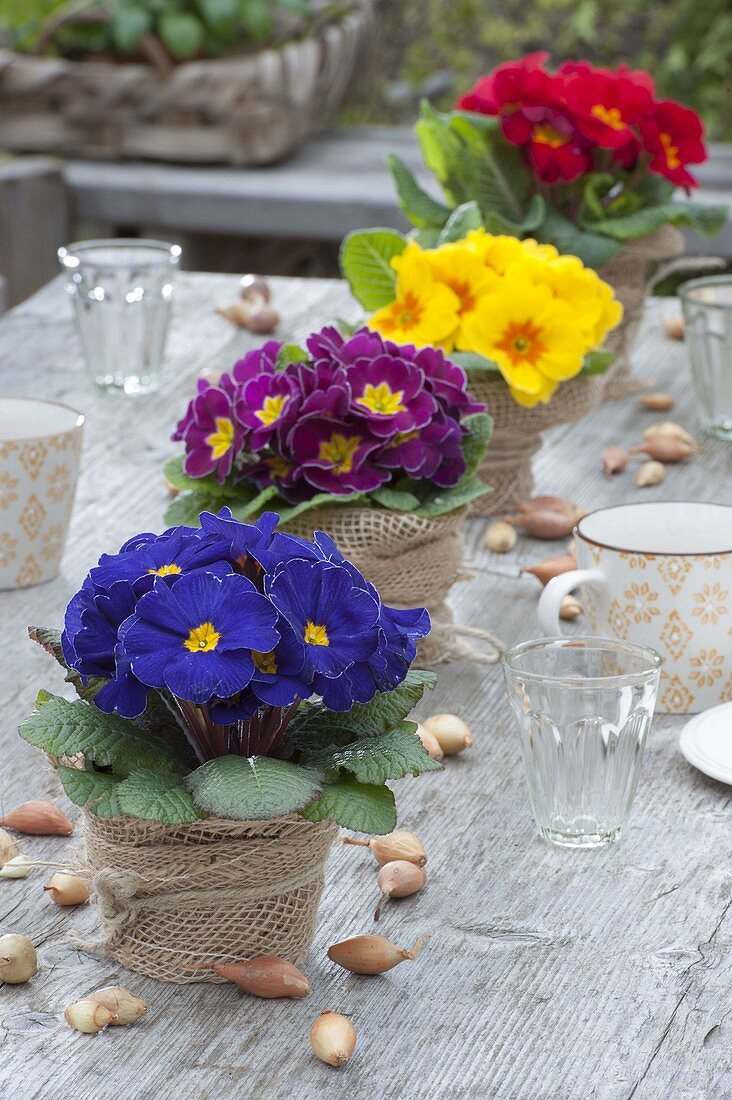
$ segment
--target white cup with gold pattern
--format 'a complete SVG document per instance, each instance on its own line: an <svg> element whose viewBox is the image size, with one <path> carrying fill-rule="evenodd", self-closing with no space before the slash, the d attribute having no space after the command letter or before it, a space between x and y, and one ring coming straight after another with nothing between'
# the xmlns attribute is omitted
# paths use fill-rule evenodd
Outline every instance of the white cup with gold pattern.
<svg viewBox="0 0 732 1100"><path fill-rule="evenodd" d="M22 588L49 581L58 575L69 526L79 469L84 419L82 414L64 405L34 399L1 397L0 402L0 589Z"/></svg>
<svg viewBox="0 0 732 1100"><path fill-rule="evenodd" d="M732 506L699 502L651 502L612 506L585 515L574 529L578 569L555 577L543 590L538 609L542 628L551 637L562 633L558 614L563 597L581 585L582 601L590 632L656 648L664 660L656 710L665 713L694 713L732 699Z"/></svg>

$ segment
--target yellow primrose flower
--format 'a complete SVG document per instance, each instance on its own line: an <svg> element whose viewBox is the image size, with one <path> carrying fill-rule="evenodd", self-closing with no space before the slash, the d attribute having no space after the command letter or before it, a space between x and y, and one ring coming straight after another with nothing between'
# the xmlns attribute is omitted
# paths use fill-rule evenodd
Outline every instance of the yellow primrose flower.
<svg viewBox="0 0 732 1100"><path fill-rule="evenodd" d="M482 298L479 307L466 327L471 348L497 364L515 399L521 404L529 407L550 399L559 383L575 376L581 371L585 355L589 349L587 336L577 325L574 311L569 304L556 298L548 286L533 284L523 276L505 276L492 293Z"/></svg>
<svg viewBox="0 0 732 1100"><path fill-rule="evenodd" d="M391 304L375 312L370 319L370 326L384 336L398 343L412 343L418 346L438 346L449 352L454 346L453 336L458 327L460 302L456 294L447 286L435 279L424 252L415 242L410 241L402 254L393 258L392 265L397 272L396 298Z"/></svg>
<svg viewBox="0 0 732 1100"><path fill-rule="evenodd" d="M465 327L477 308L482 297L492 289L499 281L499 276L485 264L471 247L460 242L446 244L438 248L424 253L433 275L436 280L450 288L459 300L459 325L452 337L455 347L459 350L470 350L465 334Z"/></svg>
<svg viewBox="0 0 732 1100"><path fill-rule="evenodd" d="M523 258L509 265L508 275L525 278L535 283L548 286L557 298L568 303L575 312L575 323L587 334L589 347L601 346L608 331L621 320L623 312L621 304L614 299L612 290L592 269L585 267L579 258L569 255L559 255L546 261L528 251Z"/></svg>

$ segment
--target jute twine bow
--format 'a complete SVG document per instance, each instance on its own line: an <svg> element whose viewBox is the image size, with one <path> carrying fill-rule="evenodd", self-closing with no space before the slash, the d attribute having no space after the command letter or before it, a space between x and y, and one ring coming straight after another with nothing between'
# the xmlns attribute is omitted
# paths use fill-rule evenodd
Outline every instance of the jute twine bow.
<svg viewBox="0 0 732 1100"><path fill-rule="evenodd" d="M296 815L260 822L237 822L211 819L186 826L165 827L131 818L102 819L85 812L84 823L88 856L79 871L89 878L101 918L101 938L91 942L74 933L70 940L83 951L105 950L125 966L150 976L179 984L222 980L209 969L196 964L209 959L241 959L272 953L301 964L311 943L324 877L325 864L338 828L332 822L312 823Z"/></svg>
<svg viewBox="0 0 732 1100"><path fill-rule="evenodd" d="M465 576L461 573L464 546L461 530L468 509L461 508L440 517L427 517L381 509L326 507L305 513L286 524L286 529L301 537L311 538L314 530L323 529L333 538L340 552L358 567L367 579L376 586L385 604L398 608L427 607L433 624L430 634L419 642L416 666L433 667L456 659L467 658L479 664L494 664L503 652L502 643L488 632L455 624L447 599L451 586ZM474 639L482 642L487 652L479 651L462 639Z"/></svg>

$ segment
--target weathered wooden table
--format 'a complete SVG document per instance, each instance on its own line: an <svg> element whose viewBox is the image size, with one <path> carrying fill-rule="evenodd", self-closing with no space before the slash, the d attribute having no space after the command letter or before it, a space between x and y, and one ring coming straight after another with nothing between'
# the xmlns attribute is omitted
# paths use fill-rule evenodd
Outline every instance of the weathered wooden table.
<svg viewBox="0 0 732 1100"><path fill-rule="evenodd" d="M732 1025L731 790L688 766L677 748L681 719L655 720L630 826L618 845L592 852L556 850L536 839L500 670L463 661L444 669L429 708L460 712L476 732L474 749L448 762L444 772L397 784L401 822L421 835L429 851L430 884L421 896L388 906L379 931L408 947L419 932L432 937L419 959L380 978L357 978L328 963L324 950L335 940L372 929L375 865L362 849L334 850L319 928L307 967L315 992L303 1002L262 1002L222 985L164 986L77 951L65 941L69 927L93 928L94 909L60 910L42 892L43 870L22 881L0 881L0 931L27 933L39 948L41 972L26 986L0 988L0 1096L22 1100L211 1100L223 1096L268 1100L346 1097L350 1100L724 1100L732 1095ZM226 367L255 340L234 330L213 311L231 299L237 283L231 276L187 275L181 278L162 392L142 400L97 396L86 382L64 292L56 281L0 322L1 391L66 401L88 414L81 483L62 577L48 586L0 594L2 712L0 799L7 809L30 797L62 796L42 757L17 739L16 727L42 685L59 690L61 673L24 635L27 623L59 624L65 604L93 560L139 530L161 528L165 500L159 469L172 448L166 439L202 367ZM572 497L588 508L635 497L732 500L732 448L708 440L693 463L671 469L660 488L636 490L629 475L607 482L598 471L604 445L636 441L651 417L629 398L600 407L582 423L554 434L538 458L538 490ZM491 574L493 560L482 548L483 521L473 521L467 534L474 579L455 586L453 603L460 622L496 631L508 643L536 635L536 585ZM132 1029L112 1029L94 1038L73 1033L62 1020L63 1006L94 988L119 981L149 1001L149 1016ZM288 336L298 337L331 317L358 315L342 284L288 281L275 285ZM662 335L655 302L637 353L637 370L679 397L674 416L693 427L685 349ZM348 1069L334 1072L312 1058L307 1040L311 1020L327 1006L352 1014L360 1040ZM39 858L64 859L67 840L29 838L22 847ZM555 547L522 539L513 560L541 560Z"/></svg>

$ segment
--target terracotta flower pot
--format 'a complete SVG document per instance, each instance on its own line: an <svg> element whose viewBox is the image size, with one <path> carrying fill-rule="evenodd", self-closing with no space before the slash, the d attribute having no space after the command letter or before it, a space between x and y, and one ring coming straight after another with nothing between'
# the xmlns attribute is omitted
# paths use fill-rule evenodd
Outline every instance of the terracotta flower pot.
<svg viewBox="0 0 732 1100"><path fill-rule="evenodd" d="M187 825L167 826L130 817L103 819L85 811L84 823L87 846L87 871L101 916L102 943L79 945L104 949L126 967L157 979L182 984L223 980L208 968L211 961L275 954L301 965L313 938L327 859L338 828L331 822L312 823L295 814L268 820L242 822L213 818Z"/></svg>
<svg viewBox="0 0 732 1100"><path fill-rule="evenodd" d="M493 434L486 458L479 469L479 475L494 490L473 502L471 509L473 514L489 517L504 512L517 503L530 497L534 487L532 458L542 445L541 433L551 428L580 420L603 399L604 375L580 376L562 384L548 404L526 409L515 402L500 374L471 374L469 386L471 394L478 400L485 403L494 423Z"/></svg>

